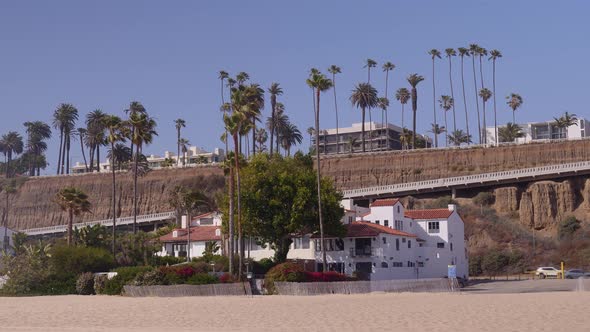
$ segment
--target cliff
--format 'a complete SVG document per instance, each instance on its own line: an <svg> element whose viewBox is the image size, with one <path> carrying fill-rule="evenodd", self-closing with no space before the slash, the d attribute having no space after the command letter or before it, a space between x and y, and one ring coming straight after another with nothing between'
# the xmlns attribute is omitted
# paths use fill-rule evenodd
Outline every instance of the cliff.
<svg viewBox="0 0 590 332"><path fill-rule="evenodd" d="M10 207L9 228L22 229L63 224L67 223L67 217L54 202L53 198L60 189L71 186L79 188L89 195L89 199L92 204L92 213L76 217L76 222L106 219L112 217L111 197L112 187L111 173L103 173L78 176L65 176L30 178L19 188L17 192L10 200ZM203 190L213 197L224 188L223 170L218 167L203 167L152 171L138 180L138 214L147 214L172 210L168 203L168 191L177 185L181 185ZM131 216L133 207L133 178L130 173L117 173L117 194L116 213L118 217Z"/></svg>
<svg viewBox="0 0 590 332"><path fill-rule="evenodd" d="M482 173L532 167L555 164L590 160L590 140L573 141L504 146L491 148L473 148L403 151L360 154L346 154L326 156L322 156L322 174L333 178L337 187L343 190L371 186L384 185Z"/></svg>

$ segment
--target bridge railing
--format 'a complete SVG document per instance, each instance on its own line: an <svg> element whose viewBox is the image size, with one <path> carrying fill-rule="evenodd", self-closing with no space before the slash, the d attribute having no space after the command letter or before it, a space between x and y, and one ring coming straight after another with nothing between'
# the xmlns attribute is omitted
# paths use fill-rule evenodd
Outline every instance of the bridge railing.
<svg viewBox="0 0 590 332"><path fill-rule="evenodd" d="M420 181L355 189L343 191L344 197L355 197L375 194L419 190L470 184L513 179L523 177L532 177L542 175L556 174L590 169L590 161L577 162L557 165L542 166L530 168L479 174Z"/></svg>
<svg viewBox="0 0 590 332"><path fill-rule="evenodd" d="M46 234L63 232L67 231L67 225L54 225L56 226L51 226L36 228L26 229L22 231L28 235L39 235ZM143 223L161 220L166 220L175 217L175 212L164 212L162 213L157 213L137 216L137 223ZM83 228L87 226L102 225L112 227L113 221L112 219L103 219L105 220L90 221L73 224L73 228ZM132 215L131 217L116 218L116 225L125 225L132 224L134 219Z"/></svg>

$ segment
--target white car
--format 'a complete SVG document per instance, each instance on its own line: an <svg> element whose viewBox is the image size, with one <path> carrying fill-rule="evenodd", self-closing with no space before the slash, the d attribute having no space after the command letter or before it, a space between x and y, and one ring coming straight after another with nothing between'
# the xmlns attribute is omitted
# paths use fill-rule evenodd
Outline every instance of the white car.
<svg viewBox="0 0 590 332"><path fill-rule="evenodd" d="M556 278L560 278L561 276L561 270L557 269L553 267L539 267L534 274L542 279L544 279L548 277Z"/></svg>

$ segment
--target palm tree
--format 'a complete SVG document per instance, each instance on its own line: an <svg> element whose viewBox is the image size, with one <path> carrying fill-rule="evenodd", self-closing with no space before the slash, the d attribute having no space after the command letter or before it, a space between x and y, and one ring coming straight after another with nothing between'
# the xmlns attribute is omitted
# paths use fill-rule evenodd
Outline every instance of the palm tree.
<svg viewBox="0 0 590 332"><path fill-rule="evenodd" d="M0 141L0 145L2 148L2 152L5 156L6 164L5 162L6 170L6 178L12 177L14 172L11 171L10 164L12 160L14 155L22 153L24 148L23 138L20 134L14 131L11 131L6 134L2 135Z"/></svg>
<svg viewBox="0 0 590 332"><path fill-rule="evenodd" d="M444 114L445 128L448 128L447 121L447 113L450 109L454 107L454 99L450 96L446 95L442 95L439 100L439 104L442 109ZM446 145L444 146L448 146L449 140L448 135L446 135ZM456 130L452 131L456 133Z"/></svg>
<svg viewBox="0 0 590 332"><path fill-rule="evenodd" d="M520 108L523 103L523 99L520 95L515 93L511 93L510 95L505 98L509 101L507 101L507 105L511 108L513 115L513 121L514 125L516 123L515 118L515 111L519 108Z"/></svg>
<svg viewBox="0 0 590 332"><path fill-rule="evenodd" d="M120 117L113 115L107 115L104 119L104 126L108 132L107 136L107 140L111 148L110 159L109 157L112 180L112 198L111 202L112 206L112 217L113 221L112 232L112 253L114 257L116 253L116 219L117 215L116 210L116 177L114 152L115 150L115 144L124 140L124 136L122 132L123 124Z"/></svg>
<svg viewBox="0 0 590 332"><path fill-rule="evenodd" d="M341 72L341 68L335 65L331 65L328 70L328 72L332 74L333 92L334 96L334 100L336 119L336 153L340 153L339 125L338 109L337 105L336 86L336 74L342 73Z"/></svg>
<svg viewBox="0 0 590 332"><path fill-rule="evenodd" d="M117 143L107 151L107 158L114 161L116 166L115 169L118 170L122 170L124 164L130 162L132 159L131 151L130 147L122 143ZM122 130L126 128L121 128ZM125 139L123 137L121 140Z"/></svg>
<svg viewBox="0 0 590 332"><path fill-rule="evenodd" d="M276 127L274 126L275 122L276 112L277 96L282 95L283 91L280 87L280 84L275 82L271 84L270 88L267 90L270 95L271 109L271 126L268 128L270 132L270 154L273 155L273 147L274 137L276 134Z"/></svg>
<svg viewBox="0 0 590 332"><path fill-rule="evenodd" d="M571 126L578 125L578 118L576 114L571 114L567 112L565 112L562 116L558 118L554 118L556 125L560 130L560 138L563 138L563 129L567 128ZM568 133L566 130L565 134L566 132L565 138L568 139Z"/></svg>
<svg viewBox="0 0 590 332"><path fill-rule="evenodd" d="M499 136L500 142L514 142L517 138L524 137L524 134L521 127L514 123L508 122L505 127L500 127L499 130Z"/></svg>
<svg viewBox="0 0 590 332"><path fill-rule="evenodd" d="M180 138L178 142L180 149L180 150L182 153L182 165L185 166L186 164L187 155L188 149L188 145L190 144L189 140L184 138Z"/></svg>
<svg viewBox="0 0 590 332"><path fill-rule="evenodd" d="M463 97L465 114L466 131L466 135L470 137L469 130L469 126L468 113L466 99L465 87L464 76L464 58L465 56L469 56L469 50L465 48L462 47L458 48L459 55L461 59L461 71L462 93Z"/></svg>
<svg viewBox="0 0 590 332"><path fill-rule="evenodd" d="M282 146L285 151L287 156L290 156L290 150L293 145L299 144L303 141L303 136L297 127L293 123L288 123L287 125L279 134L280 141Z"/></svg>
<svg viewBox="0 0 590 332"><path fill-rule="evenodd" d="M322 253L322 260L323 264L322 267L323 271L326 271L327 261L325 247L321 198L321 182L320 159L319 141L320 129L320 93L328 90L333 86L333 82L324 75L318 71L316 71L311 73L309 78L306 81L307 85L313 89L315 94L314 103L315 127L316 162L317 162L316 172L317 176L318 213L320 232L320 237Z"/></svg>
<svg viewBox="0 0 590 332"><path fill-rule="evenodd" d="M435 137L446 132L446 128L445 126L441 126L438 124L431 123L431 129L428 131L432 133Z"/></svg>
<svg viewBox="0 0 590 332"><path fill-rule="evenodd" d="M137 234L137 216L138 212L137 207L138 196L137 198L138 191L137 183L139 174L138 174L140 159L140 155L142 155L142 150L143 146L149 144L153 141L153 137L157 135L156 128L156 121L145 113L131 113L128 122L131 128L130 133L129 131L131 141L136 150L133 156L133 171L134 180L133 189L133 218L133 233Z"/></svg>
<svg viewBox="0 0 590 332"><path fill-rule="evenodd" d="M130 103L130 107L124 111L128 115L130 119L132 115L136 114L142 114L147 115L147 112L145 108L141 103L137 101L134 101ZM130 130L129 135L132 136L134 135L134 128L132 124L130 124ZM134 151L135 147L133 142L131 139L131 154L134 155Z"/></svg>
<svg viewBox="0 0 590 332"><path fill-rule="evenodd" d="M87 139L87 132L88 132L86 128L81 127L77 129L78 136L79 136L81 151L83 158L83 159L85 166L85 172L89 172L88 162L87 161L85 153L84 145L86 145L84 143Z"/></svg>
<svg viewBox="0 0 590 332"><path fill-rule="evenodd" d="M176 164L178 167L180 159L181 141L181 129L185 127L186 127L186 121L180 118L175 120L175 126L177 133L177 160ZM184 156L183 158L183 166L184 164ZM222 93L222 100L223 98L223 91ZM220 78L221 76L221 71L220 73ZM222 81L223 83L223 78Z"/></svg>
<svg viewBox="0 0 590 332"><path fill-rule="evenodd" d="M448 137L449 142L455 146L459 146L464 143L470 144L471 140L471 136L466 134L466 133L461 130L456 130L451 133Z"/></svg>
<svg viewBox="0 0 590 332"><path fill-rule="evenodd" d="M72 238L73 218L83 213L90 212L91 203L89 202L88 197L84 192L77 188L71 187L61 189L56 195L55 198L56 205L57 203L63 211L67 211L68 215L67 242L69 247L72 243Z"/></svg>
<svg viewBox="0 0 590 332"><path fill-rule="evenodd" d="M266 143L268 139L268 135L267 131L263 128L260 128L256 130L256 141L258 144L258 148L260 152L264 152L265 150L265 143Z"/></svg>
<svg viewBox="0 0 590 332"><path fill-rule="evenodd" d="M411 93L412 105L413 115L413 119L412 142L412 149L416 149L416 122L417 104L417 100L418 96L417 91L417 85L425 78L415 73L408 76L407 81L412 86Z"/></svg>
<svg viewBox="0 0 590 332"><path fill-rule="evenodd" d="M484 130L481 134L483 137L483 143L487 145L487 140L486 119L486 103L492 95L492 93L489 89L485 88L484 88L480 90L479 95L482 99L483 119L483 126Z"/></svg>
<svg viewBox="0 0 590 332"><path fill-rule="evenodd" d="M243 84L247 81L249 80L249 74L248 74L245 72L239 72L236 76L236 80L238 85L242 85Z"/></svg>
<svg viewBox="0 0 590 332"><path fill-rule="evenodd" d="M410 91L406 88L399 88L396 92L396 98L400 103L402 108L401 113L402 116L401 119L402 128L405 128L404 123L404 107L411 98Z"/></svg>
<svg viewBox="0 0 590 332"><path fill-rule="evenodd" d="M32 122L25 122L24 125L26 127L27 137L27 144L26 142L27 149L35 158L34 162L29 167L29 175L32 176L39 175L41 166L45 167L45 165L41 165L40 160L43 154L47 149L47 143L43 140L51 138L51 129L49 125L41 121L34 121Z"/></svg>
<svg viewBox="0 0 590 332"><path fill-rule="evenodd" d="M352 154L354 151L354 147L358 145L358 138L348 137L348 141L349 151Z"/></svg>
<svg viewBox="0 0 590 332"><path fill-rule="evenodd" d="M312 145L312 137L314 133L314 128L312 127L308 127L307 132L309 136L310 146L311 147Z"/></svg>
<svg viewBox="0 0 590 332"><path fill-rule="evenodd" d="M497 120L496 99L496 60L502 57L502 55L500 51L495 49L491 51L490 52L490 58L487 60L492 60L493 68L493 97L494 119L494 129L495 135L494 135L496 142L497 145L498 141L498 129Z"/></svg>
<svg viewBox="0 0 590 332"><path fill-rule="evenodd" d="M356 107L361 109L362 119L362 128L361 137L362 151L366 153L365 142L365 110L368 108L376 107L378 104L377 90L368 83L359 83L352 92L350 99L352 105Z"/></svg>
<svg viewBox="0 0 590 332"><path fill-rule="evenodd" d="M387 97L381 97L379 98L378 99L378 106L382 111L382 115L384 111L386 115L387 113L387 109L389 106L389 101ZM385 133L387 137L386 136L385 146L385 150L389 150L389 142L388 127L387 125ZM382 126L381 130L383 131L384 124L382 120ZM379 140L378 142L378 148L379 146Z"/></svg>
<svg viewBox="0 0 590 332"><path fill-rule="evenodd" d="M371 59L367 59L365 62L365 64L363 67L363 68L367 68L368 72L368 78L367 83L370 83L370 74L371 68L372 68L376 67L377 63L377 62Z"/></svg>
<svg viewBox="0 0 590 332"><path fill-rule="evenodd" d="M221 86L221 96L222 106L225 102L224 101L224 80L228 79L229 78L229 74L225 71L224 70L220 70L218 76L219 80L220 78Z"/></svg>
<svg viewBox="0 0 590 332"><path fill-rule="evenodd" d="M454 93L452 75L452 57L456 56L457 54L454 48L449 48L445 49L445 54L449 61L449 78L451 94L451 97L454 101ZM457 130L456 125L456 119L455 106L453 102L452 106L453 116L453 132Z"/></svg>
<svg viewBox="0 0 590 332"><path fill-rule="evenodd" d="M274 128L275 136L277 136L276 143L271 143L276 145L274 147L277 154L279 151L279 145L278 134L289 122L288 116L284 114L285 107L281 102L277 102L275 106L275 113L274 120L270 117L267 118L266 126L270 132L270 128Z"/></svg>
<svg viewBox="0 0 590 332"><path fill-rule="evenodd" d="M63 174L66 170L65 163L66 155L68 155L68 161L69 159L69 155L70 137L76 122L78 119L78 111L72 104L60 104L58 108L54 111L53 118L53 126L60 131L60 142L57 167L57 174ZM69 172L69 164L67 169Z"/></svg>
<svg viewBox="0 0 590 332"><path fill-rule="evenodd" d="M102 110L97 109L89 113L86 118L87 134L87 139L90 144L91 148L91 154L96 151L96 170L100 173L100 147L106 143L105 136L105 120L108 115L101 111ZM94 166L93 159L93 155L91 155L91 168L95 167Z"/></svg>
<svg viewBox="0 0 590 332"><path fill-rule="evenodd" d="M436 108L436 98L435 77L435 59L437 58L441 58L440 54L442 54L436 49L432 49L427 53L431 56L432 60L432 75L433 97L433 113L434 123L435 127L437 125ZM434 139L435 147L438 147L438 134L434 133Z"/></svg>
<svg viewBox="0 0 590 332"><path fill-rule="evenodd" d="M481 48L479 45L475 44L470 44L469 47L469 54L471 55L472 59L473 73L474 85L474 89L476 96L476 104L478 124L478 139L479 137L478 143L481 144L482 142L482 137L480 113L479 107L478 92L476 75L475 62L475 57L479 55Z"/></svg>
<svg viewBox="0 0 590 332"><path fill-rule="evenodd" d="M382 66L384 72L386 72L385 85L385 98L388 99L388 81L389 71L391 71L395 69L395 65L392 63L388 61ZM383 109L382 116L382 123L383 121L383 113L385 113L386 135L387 136L386 141L387 147L389 147L389 126L387 109ZM386 106L389 106L389 102L388 105Z"/></svg>

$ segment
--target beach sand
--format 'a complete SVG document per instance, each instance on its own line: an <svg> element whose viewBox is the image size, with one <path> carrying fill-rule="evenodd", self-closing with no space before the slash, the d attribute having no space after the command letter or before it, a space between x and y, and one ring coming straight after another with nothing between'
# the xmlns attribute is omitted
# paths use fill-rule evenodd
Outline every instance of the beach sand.
<svg viewBox="0 0 590 332"><path fill-rule="evenodd" d="M229 330L258 331L303 331L312 330L335 331L371 330L424 331L590 331L590 316L588 312L590 301L590 292L555 292L549 293L506 294L442 294L422 293L343 295L336 295L301 297L271 296L249 298L240 297L135 298L100 296L62 296L18 298L0 298L0 331L224 331Z"/></svg>

